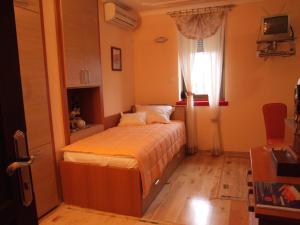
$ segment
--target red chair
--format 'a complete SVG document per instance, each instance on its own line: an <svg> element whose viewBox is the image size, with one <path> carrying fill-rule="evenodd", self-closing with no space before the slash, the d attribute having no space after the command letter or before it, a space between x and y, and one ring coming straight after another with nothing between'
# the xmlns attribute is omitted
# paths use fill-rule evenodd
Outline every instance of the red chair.
<svg viewBox="0 0 300 225"><path fill-rule="evenodd" d="M287 116L287 107L285 104L281 103L268 103L270 104L265 104L262 109L263 111L265 125L267 141L267 144L273 146L280 145L284 143L285 133L285 123L284 121Z"/></svg>

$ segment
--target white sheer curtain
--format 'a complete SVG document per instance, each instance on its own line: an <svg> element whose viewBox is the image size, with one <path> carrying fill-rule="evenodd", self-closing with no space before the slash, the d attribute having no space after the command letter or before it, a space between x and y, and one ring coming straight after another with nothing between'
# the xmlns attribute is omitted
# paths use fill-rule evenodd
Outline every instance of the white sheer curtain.
<svg viewBox="0 0 300 225"><path fill-rule="evenodd" d="M187 154L193 154L198 151L197 146L197 134L195 116L195 111L194 107L192 89L191 74L194 63L195 55L197 47L197 41L192 39L188 39L180 33L178 33L179 40L178 41L179 62L181 71L183 76L187 91L187 105L186 110L187 116L186 114L187 137Z"/></svg>
<svg viewBox="0 0 300 225"><path fill-rule="evenodd" d="M220 125L219 121L220 117L219 102L222 77L223 59L224 39L225 19L231 7L229 6L225 6L223 7L216 7L199 9L183 12L175 12L168 14L173 17L179 32L179 60L181 69L184 79L188 94L187 99L187 117L186 117L188 144L188 153L192 154L197 152L197 126L194 107L193 102L192 76L192 68L194 68L194 63L197 47L197 40L203 40L204 48L204 53L208 55L208 61L205 66L205 70L208 65L208 83L204 83L208 88L209 101L211 113L211 120L213 129L212 148L212 155L220 155L222 152L222 147L220 131Z"/></svg>
<svg viewBox="0 0 300 225"><path fill-rule="evenodd" d="M219 105L221 86L222 81L223 65L224 42L225 26L225 18L221 25L216 33L212 36L203 40L204 50L209 56L209 62L210 78L207 85L211 115L212 129L212 154L217 156L222 153L222 144L220 130L220 110Z"/></svg>

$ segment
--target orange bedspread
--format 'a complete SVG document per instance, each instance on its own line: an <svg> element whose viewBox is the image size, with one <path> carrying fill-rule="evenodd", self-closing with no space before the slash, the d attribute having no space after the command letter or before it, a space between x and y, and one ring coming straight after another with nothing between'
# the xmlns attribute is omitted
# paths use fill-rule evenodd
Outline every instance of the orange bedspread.
<svg viewBox="0 0 300 225"><path fill-rule="evenodd" d="M180 121L173 121L169 124L153 124L142 126L119 127L115 127L89 137L67 146L62 149L66 151L88 153L107 155L132 157L136 158L141 175L143 190L143 197L147 196L154 181L161 176L167 164L180 149L180 147L186 143L185 128L184 123Z"/></svg>

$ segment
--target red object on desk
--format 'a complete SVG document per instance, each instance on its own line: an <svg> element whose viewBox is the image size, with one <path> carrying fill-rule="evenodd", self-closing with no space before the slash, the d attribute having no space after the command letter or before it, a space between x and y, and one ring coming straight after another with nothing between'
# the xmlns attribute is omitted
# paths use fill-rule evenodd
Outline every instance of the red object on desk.
<svg viewBox="0 0 300 225"><path fill-rule="evenodd" d="M270 104L265 104L262 109L264 117L265 126L266 132L267 144L270 145L279 144L280 142L284 142L285 134L285 124L284 120L286 119L287 115L287 107L285 104L281 103L268 103Z"/></svg>

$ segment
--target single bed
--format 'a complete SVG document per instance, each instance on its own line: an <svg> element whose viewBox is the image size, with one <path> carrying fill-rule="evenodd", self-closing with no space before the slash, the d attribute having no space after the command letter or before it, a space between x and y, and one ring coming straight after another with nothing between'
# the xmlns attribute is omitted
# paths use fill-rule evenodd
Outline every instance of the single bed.
<svg viewBox="0 0 300 225"><path fill-rule="evenodd" d="M115 127L82 140L64 148L64 160L60 164L64 201L69 204L106 211L123 214L137 216L141 216L161 189L166 181L177 166L184 156L185 136L185 129L184 122L180 121L173 121L168 124L151 124L143 126L123 127Z"/></svg>

